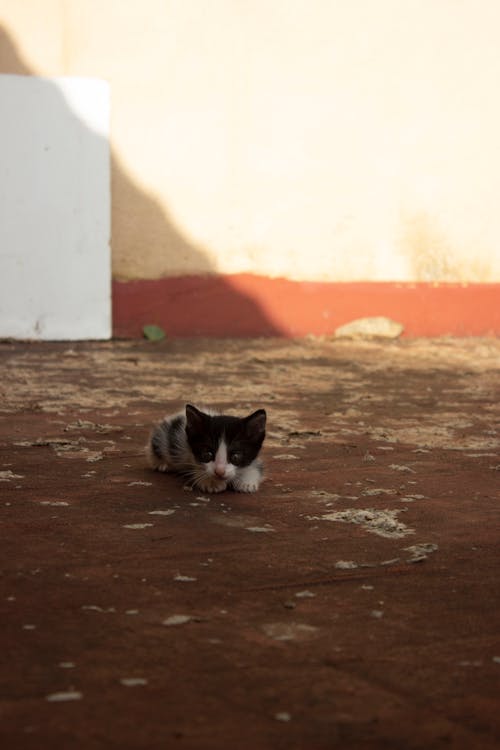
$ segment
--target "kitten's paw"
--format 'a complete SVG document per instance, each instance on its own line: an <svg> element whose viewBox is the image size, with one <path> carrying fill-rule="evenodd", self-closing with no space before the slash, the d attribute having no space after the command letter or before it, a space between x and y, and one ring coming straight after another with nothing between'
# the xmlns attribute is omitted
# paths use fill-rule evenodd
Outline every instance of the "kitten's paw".
<svg viewBox="0 0 500 750"><path fill-rule="evenodd" d="M145 454L148 462L150 466L153 470L162 472L166 472L171 470L170 466L163 456L158 455L153 449L152 443L151 442L146 445L145 449Z"/></svg>
<svg viewBox="0 0 500 750"><path fill-rule="evenodd" d="M196 487L203 492L213 493L217 493L226 490L227 486L227 482L225 480L217 479L214 477L209 477L209 478L198 480L195 484Z"/></svg>
<svg viewBox="0 0 500 750"><path fill-rule="evenodd" d="M262 468L261 462L257 462L245 468L232 480L231 485L235 491L247 493L253 493L258 490L263 479Z"/></svg>
<svg viewBox="0 0 500 750"><path fill-rule="evenodd" d="M259 488L260 484L260 480L255 479L253 480L242 480L233 482L232 486L235 491L246 493L252 493L256 492Z"/></svg>

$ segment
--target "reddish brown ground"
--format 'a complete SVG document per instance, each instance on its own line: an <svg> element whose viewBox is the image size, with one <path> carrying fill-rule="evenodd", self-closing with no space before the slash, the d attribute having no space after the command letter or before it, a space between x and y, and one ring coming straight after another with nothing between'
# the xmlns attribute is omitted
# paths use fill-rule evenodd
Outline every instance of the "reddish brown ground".
<svg viewBox="0 0 500 750"><path fill-rule="evenodd" d="M281 340L79 344L1 344L0 500L2 529L0 737L5 750L102 748L284 750L456 748L490 750L500 747L500 517L499 340L485 339L368 343ZM217 405L237 413L264 406L269 412L269 431L264 453L269 477L258 494L209 496L185 490L176 478L149 472L141 452L151 422L187 401Z"/></svg>

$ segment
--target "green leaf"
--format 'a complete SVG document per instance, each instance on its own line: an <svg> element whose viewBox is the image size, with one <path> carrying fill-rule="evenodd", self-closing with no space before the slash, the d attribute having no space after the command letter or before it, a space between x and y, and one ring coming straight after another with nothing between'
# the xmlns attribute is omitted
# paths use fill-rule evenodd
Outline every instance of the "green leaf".
<svg viewBox="0 0 500 750"><path fill-rule="evenodd" d="M164 330L160 327L156 325L145 325L143 328L143 333L146 339L150 341L160 341L166 337Z"/></svg>

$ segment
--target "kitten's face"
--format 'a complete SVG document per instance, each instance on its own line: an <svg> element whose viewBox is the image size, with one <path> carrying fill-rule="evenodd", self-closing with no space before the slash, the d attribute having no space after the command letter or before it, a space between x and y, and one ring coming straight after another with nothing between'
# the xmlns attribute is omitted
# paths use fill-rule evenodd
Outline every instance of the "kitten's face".
<svg viewBox="0 0 500 750"><path fill-rule="evenodd" d="M228 481L235 477L239 468L247 466L255 460L261 448L265 435L266 413L262 408L245 418L205 414L191 405L186 405L186 432L189 445L196 459L204 468L208 475Z"/></svg>

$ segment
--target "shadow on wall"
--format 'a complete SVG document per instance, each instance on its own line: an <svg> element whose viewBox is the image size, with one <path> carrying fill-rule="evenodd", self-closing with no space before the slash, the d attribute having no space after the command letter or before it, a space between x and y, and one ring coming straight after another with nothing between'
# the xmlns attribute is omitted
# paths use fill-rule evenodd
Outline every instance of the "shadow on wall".
<svg viewBox="0 0 500 750"><path fill-rule="evenodd" d="M140 336L145 323L161 325L169 336L200 335L230 335L234 336L281 335L282 331L267 315L256 301L235 287L222 275L215 275L216 270L203 250L190 243L177 228L162 206L134 183L111 150L111 220L112 228L111 247L114 276L112 290L113 334L119 336L129 335ZM136 269L137 275L147 275L147 259L152 247L164 247L165 267L180 257L188 261L187 266L199 269L199 276L178 277L144 280L122 280L116 278L117 259L126 259L129 267ZM0 73L29 76L37 75L22 59L7 32L0 26ZM51 86L58 105L67 113L68 105L55 85Z"/></svg>

